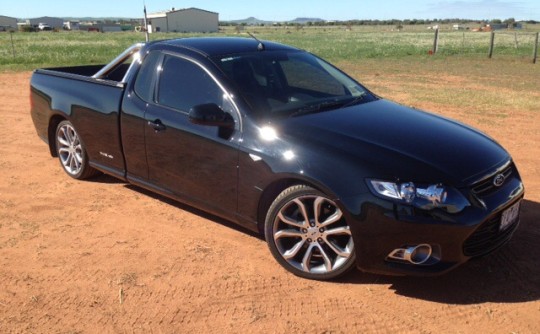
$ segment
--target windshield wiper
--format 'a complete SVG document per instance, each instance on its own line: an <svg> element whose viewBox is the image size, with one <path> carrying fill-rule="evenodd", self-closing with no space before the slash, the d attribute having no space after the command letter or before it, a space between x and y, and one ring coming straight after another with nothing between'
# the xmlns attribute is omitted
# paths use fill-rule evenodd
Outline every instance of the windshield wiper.
<svg viewBox="0 0 540 334"><path fill-rule="evenodd" d="M362 101L364 98L366 94L364 91L362 94L357 96L350 101L343 105L342 108L344 108L355 105Z"/></svg>
<svg viewBox="0 0 540 334"><path fill-rule="evenodd" d="M294 117L303 115L307 114L320 112L337 108L343 106L344 102L342 101L330 100L332 101L326 101L321 103L309 105L298 109L293 113L289 117Z"/></svg>

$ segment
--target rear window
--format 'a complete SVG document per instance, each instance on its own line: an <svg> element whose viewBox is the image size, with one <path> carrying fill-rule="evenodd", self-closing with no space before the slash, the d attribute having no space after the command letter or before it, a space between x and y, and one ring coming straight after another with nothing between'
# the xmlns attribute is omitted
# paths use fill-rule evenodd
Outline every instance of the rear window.
<svg viewBox="0 0 540 334"><path fill-rule="evenodd" d="M160 54L157 50L148 54L145 58L137 76L134 87L135 93L142 99L147 102L153 102L154 98L154 93L153 89L156 76L158 68L157 68Z"/></svg>

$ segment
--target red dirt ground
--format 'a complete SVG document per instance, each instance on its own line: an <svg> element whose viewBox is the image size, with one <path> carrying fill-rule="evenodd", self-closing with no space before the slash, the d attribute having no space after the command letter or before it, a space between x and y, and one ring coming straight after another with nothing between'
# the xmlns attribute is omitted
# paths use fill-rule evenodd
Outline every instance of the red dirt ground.
<svg viewBox="0 0 540 334"><path fill-rule="evenodd" d="M216 218L106 176L83 182L72 180L62 171L57 160L50 157L44 143L37 137L29 115L28 89L30 73L0 73L0 333L85 333L108 332L131 333L221 333L225 332L270 333L307 332L311 333L398 332L433 333L538 333L540 329L540 132L539 113L512 113L504 124L472 124L498 139L512 154L523 176L527 193L522 207L521 224L510 243L490 256L471 262L441 277L431 278L387 277L354 272L338 282L315 282L296 277L286 272L274 261L263 239ZM441 106L418 105L467 122L463 116Z"/></svg>

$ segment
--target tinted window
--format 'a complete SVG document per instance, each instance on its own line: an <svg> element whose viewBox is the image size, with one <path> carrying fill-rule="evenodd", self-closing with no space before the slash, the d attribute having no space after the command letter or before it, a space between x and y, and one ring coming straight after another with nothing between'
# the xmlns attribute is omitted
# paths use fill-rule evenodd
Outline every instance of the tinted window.
<svg viewBox="0 0 540 334"><path fill-rule="evenodd" d="M289 61L280 62L289 86L310 91L318 92L329 95L334 95L338 96L346 94L343 84L338 81L319 64L311 62L306 62L304 59L292 56Z"/></svg>
<svg viewBox="0 0 540 334"><path fill-rule="evenodd" d="M157 63L159 59L160 53L156 51L151 53L146 56L140 69L136 79L134 89L137 95L142 99L148 102L152 102L154 96L153 87L154 87L153 83L157 72Z"/></svg>
<svg viewBox="0 0 540 334"><path fill-rule="evenodd" d="M191 61L171 56L166 56L162 66L163 69L160 77L158 97L158 102L163 105L186 112L196 105L208 103L215 103L221 107L223 103L223 94L220 88L210 76L200 67Z"/></svg>
<svg viewBox="0 0 540 334"><path fill-rule="evenodd" d="M249 53L216 58L216 62L227 76L236 86L239 92L250 106L255 116L266 117L297 115L307 112L317 112L335 109L355 103L365 103L371 100L370 96L364 88L345 74L326 62L306 52L292 51L268 51L266 52Z"/></svg>

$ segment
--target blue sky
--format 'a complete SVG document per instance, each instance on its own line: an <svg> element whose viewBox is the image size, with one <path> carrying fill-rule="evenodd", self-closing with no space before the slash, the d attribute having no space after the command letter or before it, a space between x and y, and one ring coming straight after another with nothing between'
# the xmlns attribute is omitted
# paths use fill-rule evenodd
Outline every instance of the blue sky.
<svg viewBox="0 0 540 334"><path fill-rule="evenodd" d="M309 17L330 20L369 19L432 19L436 18L503 19L513 17L518 20L526 19L540 21L540 0L520 0L516 1L498 0L446 1L412 0L339 0L330 1L316 0L269 0L265 1L243 0L200 0L196 1L146 0L147 12L153 12L171 8L182 8L195 7L220 13L220 20L243 19L252 16L262 20L277 21L291 20L297 17ZM0 2L0 14L20 18L29 18L43 16L72 17L142 17L143 0L5 0Z"/></svg>

